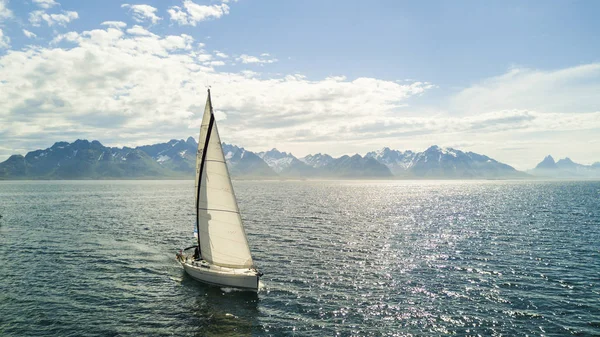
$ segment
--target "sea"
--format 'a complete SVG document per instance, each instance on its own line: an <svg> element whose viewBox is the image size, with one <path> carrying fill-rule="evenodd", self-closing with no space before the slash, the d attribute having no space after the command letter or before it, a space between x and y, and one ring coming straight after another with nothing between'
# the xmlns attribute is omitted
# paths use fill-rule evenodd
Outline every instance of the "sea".
<svg viewBox="0 0 600 337"><path fill-rule="evenodd" d="M512 181L233 181L255 264L264 272L258 293L205 285L188 277L175 259L176 251L194 244L194 181L1 181L0 192L0 336L486 336L600 336L600 182Z"/></svg>

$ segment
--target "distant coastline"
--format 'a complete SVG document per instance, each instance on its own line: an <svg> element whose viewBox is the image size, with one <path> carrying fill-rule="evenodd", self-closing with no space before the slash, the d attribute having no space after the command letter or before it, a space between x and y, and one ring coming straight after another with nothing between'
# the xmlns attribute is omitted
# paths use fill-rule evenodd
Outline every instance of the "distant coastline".
<svg viewBox="0 0 600 337"><path fill-rule="evenodd" d="M380 150L369 152L365 155L342 156L337 158L321 153L298 158L289 153L276 150L255 153L238 146L223 143L223 150L233 179L240 180L286 181L293 180L505 180L600 180L600 163L589 165L576 164L567 158L556 161L549 155L537 167L524 173L484 155L451 148L443 148L433 145L423 152L401 151L385 147ZM25 155L13 155L0 164L0 180L191 180L195 171L197 144L193 137L186 140L171 140L167 142L130 148L105 147L99 141L77 140L71 143L58 141L52 147L29 152Z"/></svg>
<svg viewBox="0 0 600 337"><path fill-rule="evenodd" d="M443 178L400 178L396 177L388 178L373 177L353 178L306 178L302 179L294 178L286 178L242 177L233 177L231 181L252 181L275 182L296 182L345 181L352 182L350 181L396 182L403 181L407 182L414 181L432 181L449 182L453 181L486 182L508 182L512 181L519 182L593 182L600 181L600 178L593 177L591 178L553 178L532 176L525 178L507 178L489 179L481 178L477 179ZM146 177L124 178L79 178L75 179L65 178L34 178L30 177L10 178L0 177L0 182L14 182L59 181L115 181L119 182L132 181L188 181L193 182L194 178L184 177Z"/></svg>

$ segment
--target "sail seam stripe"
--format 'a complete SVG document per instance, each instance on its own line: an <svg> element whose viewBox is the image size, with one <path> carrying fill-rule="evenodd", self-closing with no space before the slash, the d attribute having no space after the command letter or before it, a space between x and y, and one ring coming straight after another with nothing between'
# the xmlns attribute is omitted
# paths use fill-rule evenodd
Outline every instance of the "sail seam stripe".
<svg viewBox="0 0 600 337"><path fill-rule="evenodd" d="M237 223L233 222L222 221L218 221L223 225L229 225L230 227L233 226L237 225ZM204 218L202 219L210 220L210 218ZM206 232L208 233L208 231L203 231Z"/></svg>
<svg viewBox="0 0 600 337"><path fill-rule="evenodd" d="M222 251L219 251L219 254L222 255L227 256L232 258L236 258L239 259L239 256L235 255L233 255L226 253Z"/></svg>
<svg viewBox="0 0 600 337"><path fill-rule="evenodd" d="M228 240L229 242L242 243L243 243L243 241L235 240ZM220 236L216 236L214 237L225 238L225 239L228 237ZM225 253L223 254L233 256L239 256L237 255L233 255ZM210 233L208 232L202 231L205 233ZM219 251L221 251L220 249Z"/></svg>
<svg viewBox="0 0 600 337"><path fill-rule="evenodd" d="M239 213L239 211L236 211L232 209L228 209L227 207L222 207L224 208L216 208L216 210L228 210L232 212ZM199 205L199 209L204 210L211 210L204 207L200 207L203 206L208 206L205 204L203 205ZM215 204L211 205L216 207L218 205L213 205ZM201 216L204 216L204 214L201 214ZM221 205L224 206L228 206L226 205Z"/></svg>
<svg viewBox="0 0 600 337"><path fill-rule="evenodd" d="M235 222L229 222L221 220L216 221L224 225L238 226L236 225L239 223ZM210 220L210 217L202 217L203 219Z"/></svg>
<svg viewBox="0 0 600 337"><path fill-rule="evenodd" d="M205 210L218 211L234 213L239 214L239 212L235 211L219 209L211 208L199 208L197 209Z"/></svg>

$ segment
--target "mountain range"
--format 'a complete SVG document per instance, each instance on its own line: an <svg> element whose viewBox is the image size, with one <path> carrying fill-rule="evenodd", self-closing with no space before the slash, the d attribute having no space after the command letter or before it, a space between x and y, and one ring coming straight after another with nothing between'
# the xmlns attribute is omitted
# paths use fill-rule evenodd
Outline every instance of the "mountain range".
<svg viewBox="0 0 600 337"><path fill-rule="evenodd" d="M468 179L478 178L489 179L512 178L526 178L527 174L518 171L506 164L501 163L489 157L471 152L465 152L451 148L441 148L435 145L422 152L407 151L403 152L385 147L381 150L367 153L366 157L372 158L386 165L392 172L395 176L405 178L415 178Z"/></svg>
<svg viewBox="0 0 600 337"><path fill-rule="evenodd" d="M600 179L600 162L597 162L591 165L586 165L575 163L568 157L555 161L551 155L547 155L534 169L528 171L529 173L539 177L565 179Z"/></svg>
<svg viewBox="0 0 600 337"><path fill-rule="evenodd" d="M484 155L450 148L442 148L434 145L422 152L392 150L386 147L377 151L368 152L365 156L355 155L335 158L327 154L316 153L300 158L286 152L281 152L276 149L255 153L238 146L222 143L223 150L232 176L236 178L269 179L284 179L329 178L350 179L354 178L399 179L522 179L533 177ZM0 179L163 179L194 178L197 143L194 138L188 136L187 140L173 140L163 143L134 147L105 147L99 141L77 140L73 143L57 142L50 148L30 152L25 155L13 155L0 164ZM555 163L552 157L548 157L529 174L553 172L600 172L600 163L588 166L573 163L567 158ZM550 175L541 175L545 177L555 177Z"/></svg>

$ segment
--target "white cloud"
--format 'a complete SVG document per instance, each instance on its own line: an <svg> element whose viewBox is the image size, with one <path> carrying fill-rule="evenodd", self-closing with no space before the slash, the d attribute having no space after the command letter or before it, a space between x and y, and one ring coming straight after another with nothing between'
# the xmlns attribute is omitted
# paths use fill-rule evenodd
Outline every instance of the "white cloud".
<svg viewBox="0 0 600 337"><path fill-rule="evenodd" d="M60 25L61 26L66 26L66 24L78 18L78 13L74 11L62 11L62 14L49 14L41 10L30 12L29 17L29 21L32 25L37 27L41 25L42 21L46 22L48 26Z"/></svg>
<svg viewBox="0 0 600 337"><path fill-rule="evenodd" d="M225 64L225 62L218 60L216 61L214 61L208 62L209 67L210 66L224 66Z"/></svg>
<svg viewBox="0 0 600 337"><path fill-rule="evenodd" d="M102 25L115 28L120 29L127 27L127 25L125 22L119 21L105 21L100 24Z"/></svg>
<svg viewBox="0 0 600 337"><path fill-rule="evenodd" d="M80 38L80 35L76 32L69 32L65 34L60 34L53 38L51 42L52 46L53 45L57 44L63 41L73 42L77 42Z"/></svg>
<svg viewBox="0 0 600 337"><path fill-rule="evenodd" d="M133 35L146 36L150 36L155 37L157 36L144 28L138 25L134 25L132 28L128 29L127 28L127 33Z"/></svg>
<svg viewBox="0 0 600 337"><path fill-rule="evenodd" d="M4 36L2 29L0 29L0 49L5 48L9 48L10 46L10 39L8 36Z"/></svg>
<svg viewBox="0 0 600 337"><path fill-rule="evenodd" d="M164 37L161 41L161 45L166 49L170 51L175 50L191 50L194 39L190 36L185 34L178 35L180 36L171 35Z"/></svg>
<svg viewBox="0 0 600 337"><path fill-rule="evenodd" d="M22 30L24 35L29 38L34 38L38 36L32 32L25 29Z"/></svg>
<svg viewBox="0 0 600 337"><path fill-rule="evenodd" d="M190 0L184 0L183 4L188 13L191 22L197 22L204 21L211 18L220 18L221 16L229 14L229 8L226 4L206 6L197 4Z"/></svg>
<svg viewBox="0 0 600 337"><path fill-rule="evenodd" d="M33 149L50 145L54 141L81 138L98 139L109 145L121 144L135 145L195 134L205 98L207 85L212 85L215 105L228 117L219 125L224 140L251 147L271 145L275 142L305 144L311 133L317 139L338 139L341 128L360 120L368 120L391 113L408 98L425 92L431 85L410 83L404 84L367 78L347 80L342 77L313 81L299 75L262 79L254 72L233 73L216 71L211 67L221 65L218 60L208 67L202 63L213 61L198 50L191 36L183 35L161 37L153 34L135 35L110 27L80 33L70 32L60 37L76 44L76 48L36 47L16 51L0 56L0 77L7 82L0 82L0 130L4 147Z"/></svg>
<svg viewBox="0 0 600 337"><path fill-rule="evenodd" d="M187 25L191 24L189 22L187 13L178 6L173 6L167 10L170 16L170 20L176 22L180 25Z"/></svg>
<svg viewBox="0 0 600 337"><path fill-rule="evenodd" d="M230 57L226 54L219 51L214 51L214 52L217 57L223 58L227 58Z"/></svg>
<svg viewBox="0 0 600 337"><path fill-rule="evenodd" d="M551 112L585 112L593 111L599 107L598 93L600 92L600 63L594 63L551 71L534 70L525 68L515 68L500 76L493 77L463 90L451 100L452 108L456 111L463 113L476 113L495 110L510 109L526 109Z"/></svg>
<svg viewBox="0 0 600 337"><path fill-rule="evenodd" d="M7 8L8 0L0 0L0 22L5 19L8 19L13 17L13 15L12 11Z"/></svg>
<svg viewBox="0 0 600 337"><path fill-rule="evenodd" d="M465 88L449 99L447 104L427 110L414 108L413 102L433 88L433 84L411 80L394 81L336 76L315 80L296 73L277 75L246 70L238 72L222 71L226 55L197 42L188 34L160 36L138 25L126 29L125 23L106 21L101 29L57 35L51 46L34 46L0 55L0 115L1 160L16 149L30 150L49 146L55 141L81 138L98 139L109 145L139 145L196 134L207 85L212 86L214 106L228 118L218 121L223 140L258 150L274 146L300 156L312 152L327 152L333 155L367 151L386 146L404 149L421 150L433 144L456 147L485 154L521 169L530 168L550 153L557 157L571 156L576 161L587 162L600 160L600 147L592 146L600 133L600 64L591 64L551 71L516 69ZM257 56L244 54L230 59L256 70L256 65L277 62L271 55L264 53ZM58 24L59 20L40 17L39 23ZM0 44L6 48L10 42L0 31ZM61 42L69 42L66 49L55 47Z"/></svg>
<svg viewBox="0 0 600 337"><path fill-rule="evenodd" d="M154 7L144 4L133 5L129 4L122 4L121 7L124 8L128 8L132 11L133 19L138 22L142 22L149 21L155 24L162 19L156 15L157 9Z"/></svg>
<svg viewBox="0 0 600 337"><path fill-rule="evenodd" d="M200 54L196 57L198 61L203 62L210 61L212 59L212 55L208 54Z"/></svg>
<svg viewBox="0 0 600 337"><path fill-rule="evenodd" d="M546 155L551 153L555 156L568 156L577 161L584 162L600 161L600 148L588 145L600 132L600 63L594 63L554 70L536 70L524 68L514 68L502 75L489 78L462 90L450 98L448 106L450 115L472 125L468 133L458 132L453 135L436 135L448 143L457 141L458 137L465 139L476 139L479 145L473 145L472 150L488 154L512 164L521 169L531 168ZM484 121L477 118L489 118Z"/></svg>
<svg viewBox="0 0 600 337"><path fill-rule="evenodd" d="M266 58L261 58L244 54L242 54L237 58L235 59L245 64L250 64L254 63L261 64L268 64L273 63L278 61L277 59L273 58L270 59ZM268 54L264 53L260 56L266 57L271 56Z"/></svg>
<svg viewBox="0 0 600 337"><path fill-rule="evenodd" d="M60 4L53 0L34 0L32 1L40 7L46 9L59 5Z"/></svg>
<svg viewBox="0 0 600 337"><path fill-rule="evenodd" d="M239 73L241 74L245 77L249 78L253 78L258 76L261 75L257 72L249 70L244 70Z"/></svg>
<svg viewBox="0 0 600 337"><path fill-rule="evenodd" d="M469 116L459 116L445 115L414 117L399 116L391 114L378 116L367 121L357 121L348 124L348 131L358 131L366 137L392 138L407 133L417 132L421 134L466 134L497 134L504 135L506 131L510 131L522 133L531 133L553 131L574 131L600 128L600 111L585 114L549 113L525 110L503 110Z"/></svg>
<svg viewBox="0 0 600 337"><path fill-rule="evenodd" d="M190 0L183 0L183 8L178 6L174 6L168 9L168 12L170 16L170 20L176 22L180 25L188 25L195 26L199 22L208 20L213 18L217 19L225 15L229 14L229 6L224 2L219 5L199 5Z"/></svg>

